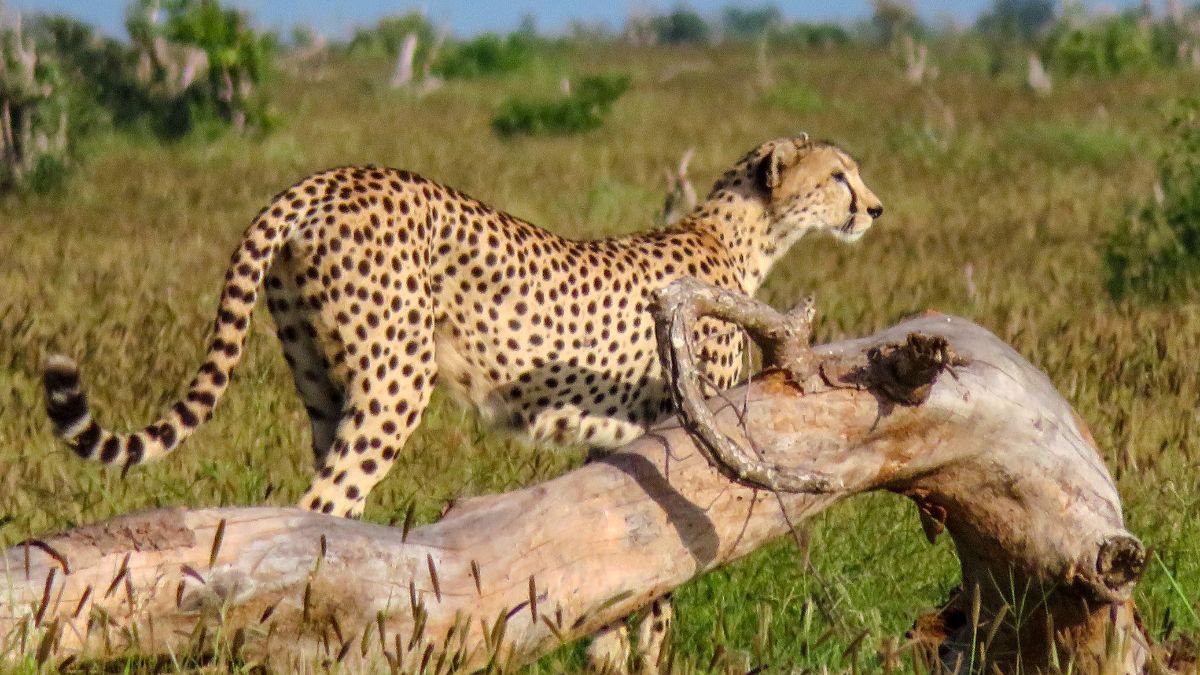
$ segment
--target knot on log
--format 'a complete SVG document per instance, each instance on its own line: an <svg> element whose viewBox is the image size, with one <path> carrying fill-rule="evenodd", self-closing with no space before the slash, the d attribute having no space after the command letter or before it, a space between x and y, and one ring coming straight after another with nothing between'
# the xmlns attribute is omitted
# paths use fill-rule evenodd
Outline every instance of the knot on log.
<svg viewBox="0 0 1200 675"><path fill-rule="evenodd" d="M1108 592L1108 600L1125 599L1132 587L1141 577L1145 567L1146 560L1145 549L1137 538L1127 535L1115 535L1106 539L1101 545L1097 555L1096 572Z"/></svg>
<svg viewBox="0 0 1200 675"><path fill-rule="evenodd" d="M860 384L878 391L897 403L910 406L920 405L928 399L933 385L942 372L968 363L956 355L944 336L910 333L903 344L892 344L870 349L867 354L868 365L861 375Z"/></svg>

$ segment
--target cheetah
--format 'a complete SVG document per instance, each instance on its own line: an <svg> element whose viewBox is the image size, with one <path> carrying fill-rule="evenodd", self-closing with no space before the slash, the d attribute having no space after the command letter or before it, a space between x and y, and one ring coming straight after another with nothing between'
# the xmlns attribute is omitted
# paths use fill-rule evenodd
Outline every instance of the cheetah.
<svg viewBox="0 0 1200 675"><path fill-rule="evenodd" d="M76 363L61 354L48 358L44 380L48 413L57 434L82 458L128 467L165 456L211 416L240 358L255 303L263 291L300 397L309 413L317 475L299 502L302 508L354 518L361 516L367 495L387 471L422 417L436 380L491 419L543 442L583 442L595 448L617 447L637 436L671 407L647 311L652 292L685 274L753 295L774 264L805 232L824 230L849 243L861 238L884 208L863 182L854 159L835 146L803 136L771 140L750 151L716 181L709 195L682 220L666 228L600 240L565 239L408 171L371 167L342 167L311 175L275 197L250 224L228 267L206 358L182 398L142 431L119 434L105 429L91 416ZM695 329L705 377L713 387L728 388L740 377L741 345L734 327L705 319ZM658 599L642 627L639 659L651 673L672 617L669 601ZM604 629L588 653L593 663L624 663L629 646L622 623Z"/></svg>
<svg viewBox="0 0 1200 675"><path fill-rule="evenodd" d="M771 140L750 151L716 182L707 198L675 226L594 241L565 239L409 171L367 166L330 169L305 178L280 194L254 218L228 267L206 356L182 398L142 431L121 434L104 428L91 415L75 362L61 354L49 357L44 376L48 414L58 435L82 458L127 467L164 457L211 417L241 356L254 305L263 291L296 386L310 417L316 475L299 503L304 509L359 518L370 490L382 479L422 417L436 380L497 423L551 443L581 442L597 448L616 447L636 437L670 407L647 308L653 291L685 275L753 295L774 263L808 230L825 230L846 241L858 240L882 213L881 201L864 185L854 159L834 145L801 137ZM721 389L736 383L742 361L736 328L707 319L696 328L707 379Z"/></svg>

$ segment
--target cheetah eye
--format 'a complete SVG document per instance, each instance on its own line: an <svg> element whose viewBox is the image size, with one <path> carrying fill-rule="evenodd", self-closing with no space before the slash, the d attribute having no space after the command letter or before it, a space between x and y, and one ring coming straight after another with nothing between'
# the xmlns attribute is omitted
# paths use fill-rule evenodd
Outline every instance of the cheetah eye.
<svg viewBox="0 0 1200 675"><path fill-rule="evenodd" d="M834 172L831 176L832 179L838 182L845 183L846 181L846 174L842 171L839 170Z"/></svg>

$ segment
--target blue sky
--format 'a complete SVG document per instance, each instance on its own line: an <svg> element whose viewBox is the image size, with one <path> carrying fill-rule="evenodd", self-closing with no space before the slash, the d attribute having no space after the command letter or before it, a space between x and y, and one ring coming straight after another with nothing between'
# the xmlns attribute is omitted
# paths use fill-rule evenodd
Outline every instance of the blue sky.
<svg viewBox="0 0 1200 675"><path fill-rule="evenodd" d="M235 5L249 11L258 26L286 31L296 24L308 24L331 38L345 37L357 26L370 25L383 16L421 8L434 22L446 24L457 35L471 35L486 31L508 31L516 28L524 14L533 14L541 31L555 32L564 28L571 19L604 23L618 28L628 14L668 10L677 4L674 0L430 0L414 2L407 0L222 0L226 4ZM64 13L84 20L115 36L124 36L123 15L127 0L7 0L10 9ZM789 19L847 22L871 16L871 0L780 0L775 3ZM992 4L991 0L916 0L917 10L928 20L952 19L965 24ZM735 0L691 0L684 4L702 13L715 15L727 5L751 7L767 4L770 0L739 1ZM1094 12L1137 5L1139 0L1085 0L1082 4ZM1156 5L1163 5L1165 0L1155 0Z"/></svg>

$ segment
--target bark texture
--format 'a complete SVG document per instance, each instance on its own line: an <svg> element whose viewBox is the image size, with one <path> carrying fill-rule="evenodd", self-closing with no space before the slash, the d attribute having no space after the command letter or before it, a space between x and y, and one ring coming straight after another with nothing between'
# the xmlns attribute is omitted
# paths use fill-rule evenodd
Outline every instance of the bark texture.
<svg viewBox="0 0 1200 675"><path fill-rule="evenodd" d="M738 318L766 339L767 370L746 385L717 395L601 460L527 489L460 501L439 522L407 531L284 508L170 509L132 515L31 541L4 551L6 591L0 598L0 634L6 654L60 664L66 659L173 654L216 648L284 670L340 661L354 670L446 671L518 665L620 618L697 575L745 555L841 499L869 490L887 490L912 498L931 539L944 529L953 539L962 563L963 587L940 612L919 620L914 635L930 640L943 664L994 664L1003 673L1074 662L1074 673L1141 673L1150 653L1129 595L1145 563L1141 543L1124 527L1118 494L1087 429L1043 374L987 331L965 320L932 313L869 336L803 350L809 306L785 318L702 287L683 283L664 294L660 305L660 349L682 381L690 380L685 340L672 329L703 313ZM709 439L694 424L704 417ZM775 495L760 484L790 490Z"/></svg>

